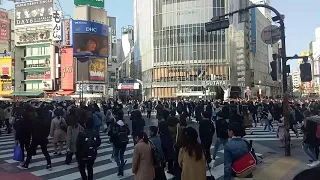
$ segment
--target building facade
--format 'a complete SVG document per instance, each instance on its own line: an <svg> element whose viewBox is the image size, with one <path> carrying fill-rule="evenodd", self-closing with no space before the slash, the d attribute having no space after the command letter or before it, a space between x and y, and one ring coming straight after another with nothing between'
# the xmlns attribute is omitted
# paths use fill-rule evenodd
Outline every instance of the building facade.
<svg viewBox="0 0 320 180"><path fill-rule="evenodd" d="M54 0L50 0L48 1L37 1L17 3L15 5L14 29L15 33L15 72L23 72L21 73L15 73L15 92L11 95L20 96L35 96L39 97L52 94L57 88L56 84L57 73L56 69L59 57L54 43L61 41L61 31L56 29L54 22L60 22L56 24L61 30L61 21L62 15L61 11L55 11ZM30 13L35 9L42 9L42 11L30 17Z"/></svg>
<svg viewBox="0 0 320 180"><path fill-rule="evenodd" d="M263 26L267 26L271 23L259 10L255 10L256 17L245 22L239 24L237 20L227 29L209 33L205 32L205 23L209 21L212 17L221 15L232 10L238 10L241 6L238 1L204 0L186 0L182 1L178 0L136 0L134 3L134 37L136 50L135 59L141 61L142 77L144 85L146 97L159 99L170 98L196 98L209 96L215 98L243 97L243 93L247 86L263 85L270 95L269 80L269 68L268 46L263 43L259 38ZM253 29L251 27L252 19L257 26ZM255 47L251 47L251 40L255 39ZM250 29L254 32L256 36L252 38L252 33ZM251 2L246 1L247 5ZM250 51L254 48L254 52Z"/></svg>

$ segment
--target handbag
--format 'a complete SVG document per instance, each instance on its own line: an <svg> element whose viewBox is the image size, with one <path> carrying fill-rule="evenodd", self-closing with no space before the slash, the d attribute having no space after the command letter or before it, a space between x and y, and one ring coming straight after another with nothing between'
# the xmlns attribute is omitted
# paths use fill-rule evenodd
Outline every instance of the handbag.
<svg viewBox="0 0 320 180"><path fill-rule="evenodd" d="M14 151L13 160L21 162L25 161L24 160L22 155L22 151L20 146L19 145L15 145L17 146L14 146Z"/></svg>
<svg viewBox="0 0 320 180"><path fill-rule="evenodd" d="M250 144L246 141L244 141L248 144L249 150L249 152L235 161L233 162L232 167L234 174L235 172L236 177L242 178L246 178L246 177L254 172L256 168L257 162L255 155L253 155L254 151L252 148L251 142Z"/></svg>

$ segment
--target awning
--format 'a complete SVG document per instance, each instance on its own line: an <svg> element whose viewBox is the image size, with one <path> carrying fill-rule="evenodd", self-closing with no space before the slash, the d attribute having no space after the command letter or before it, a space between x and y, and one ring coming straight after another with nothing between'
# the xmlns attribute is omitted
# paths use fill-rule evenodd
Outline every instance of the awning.
<svg viewBox="0 0 320 180"><path fill-rule="evenodd" d="M58 91L54 93L57 93L55 94L62 95L70 95L74 93L74 91Z"/></svg>
<svg viewBox="0 0 320 180"><path fill-rule="evenodd" d="M39 96L43 94L45 92L41 91L13 91L15 92L11 93L11 96Z"/></svg>

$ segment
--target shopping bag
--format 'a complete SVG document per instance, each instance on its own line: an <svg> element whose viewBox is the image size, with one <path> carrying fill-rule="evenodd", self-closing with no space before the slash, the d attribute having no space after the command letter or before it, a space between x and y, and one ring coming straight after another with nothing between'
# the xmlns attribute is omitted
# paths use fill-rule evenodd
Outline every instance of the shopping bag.
<svg viewBox="0 0 320 180"><path fill-rule="evenodd" d="M22 151L20 146L16 145L14 148L14 153L13 160L21 162L23 161Z"/></svg>

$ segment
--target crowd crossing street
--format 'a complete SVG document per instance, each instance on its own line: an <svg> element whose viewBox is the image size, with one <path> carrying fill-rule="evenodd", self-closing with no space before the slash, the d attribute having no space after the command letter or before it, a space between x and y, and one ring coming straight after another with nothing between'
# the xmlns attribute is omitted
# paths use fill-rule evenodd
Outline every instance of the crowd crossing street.
<svg viewBox="0 0 320 180"><path fill-rule="evenodd" d="M124 156L126 163L123 177L117 177L117 166L115 162L111 161L112 150L112 146L109 142L109 137L104 133L100 131L100 136L102 141L102 145L98 148L98 155L93 168L95 180L107 180L124 179L129 180L133 179L132 168L132 164L133 152L134 144L130 135L130 141L125 152ZM48 150L51 157L52 167L53 169L49 170L42 168L46 165L46 161L40 149L37 150L37 154L32 157L32 162L29 166L29 169L25 170L38 177L40 177L46 180L82 180L75 159L73 161L70 165L65 165L65 152L61 156L53 155L54 150L53 148L53 144L49 142L48 146ZM4 133L0 138L0 163L7 163L21 169L19 165L20 163L12 159L13 153L13 146L16 145L12 134L8 135ZM215 178L219 180L222 179L224 174L223 148L222 145L218 153L214 165L215 167L211 169L211 173L215 175ZM167 180L173 179L173 175L166 173ZM257 157L263 156L263 154L256 152ZM207 171L207 175L211 175L209 171ZM214 146L211 146L211 151L213 150Z"/></svg>

